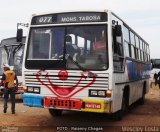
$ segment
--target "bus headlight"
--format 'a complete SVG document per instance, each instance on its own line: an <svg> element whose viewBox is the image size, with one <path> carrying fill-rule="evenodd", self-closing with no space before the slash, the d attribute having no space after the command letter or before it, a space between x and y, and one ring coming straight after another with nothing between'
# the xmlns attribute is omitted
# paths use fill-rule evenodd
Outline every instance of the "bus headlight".
<svg viewBox="0 0 160 132"><path fill-rule="evenodd" d="M107 90L106 93L106 97L111 97L112 94L112 90Z"/></svg>
<svg viewBox="0 0 160 132"><path fill-rule="evenodd" d="M112 90L103 90L93 89L89 89L89 97L105 97L103 98L107 97L111 97L112 94Z"/></svg>
<svg viewBox="0 0 160 132"><path fill-rule="evenodd" d="M27 91L29 92L33 92L33 87L29 87L31 86L27 87Z"/></svg>
<svg viewBox="0 0 160 132"><path fill-rule="evenodd" d="M35 93L40 93L40 88L39 87L35 87L34 90Z"/></svg>
<svg viewBox="0 0 160 132"><path fill-rule="evenodd" d="M106 97L106 90L99 90L89 89L89 97Z"/></svg>
<svg viewBox="0 0 160 132"><path fill-rule="evenodd" d="M27 92L30 93L35 93L40 94L40 87L36 87L28 86L27 88Z"/></svg>

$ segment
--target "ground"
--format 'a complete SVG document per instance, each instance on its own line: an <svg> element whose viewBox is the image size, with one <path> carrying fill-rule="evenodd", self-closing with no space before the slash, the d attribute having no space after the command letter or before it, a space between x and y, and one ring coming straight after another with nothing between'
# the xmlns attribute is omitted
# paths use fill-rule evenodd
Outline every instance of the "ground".
<svg viewBox="0 0 160 132"><path fill-rule="evenodd" d="M0 129L4 132L27 132L31 131L35 132L40 131L49 132L60 131L64 132L65 131L70 131L74 132L87 131L93 132L102 131L109 131L107 132L113 131L117 132L122 131L122 132L133 131L139 131L144 130L142 131L148 132L153 131L160 132L160 90L158 87L152 86L152 88L150 88L149 92L146 96L146 100L144 105L133 105L131 111L126 115L125 115L121 121L113 121L105 114L86 113L69 111L64 112L62 116L60 117L52 117L49 113L47 109L39 108L34 108L28 107L23 105L22 100L17 97L16 104L16 114L11 114L10 105L10 101L9 103L9 107L6 114L3 113L3 100L4 99L0 98Z"/></svg>

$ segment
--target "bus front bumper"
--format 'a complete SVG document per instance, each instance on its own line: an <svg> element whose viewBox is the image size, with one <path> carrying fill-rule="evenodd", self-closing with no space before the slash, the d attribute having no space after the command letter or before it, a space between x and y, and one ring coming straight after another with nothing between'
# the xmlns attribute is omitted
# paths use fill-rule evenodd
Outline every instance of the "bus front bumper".
<svg viewBox="0 0 160 132"><path fill-rule="evenodd" d="M35 95L24 94L23 97L23 104L32 107L41 107L53 109L73 110L78 111L90 112L107 113L111 113L111 101L99 99L88 99L84 98L80 99L66 98L50 97Z"/></svg>
<svg viewBox="0 0 160 132"><path fill-rule="evenodd" d="M49 97L45 97L44 100L44 107L47 108L60 109L73 110L89 112L107 113L111 113L111 101L108 101L100 99L84 99L86 98L82 99L60 98Z"/></svg>

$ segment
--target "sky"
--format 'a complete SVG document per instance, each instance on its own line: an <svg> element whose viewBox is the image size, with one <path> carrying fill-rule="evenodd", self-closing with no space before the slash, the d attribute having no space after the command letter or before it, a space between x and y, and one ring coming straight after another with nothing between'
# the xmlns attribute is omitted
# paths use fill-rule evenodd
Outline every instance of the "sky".
<svg viewBox="0 0 160 132"><path fill-rule="evenodd" d="M1 5L0 10L0 41L3 39L11 37L15 37L16 33L17 23L29 23L32 14L46 13L47 12L49 13L59 11L63 11L70 10L68 11L79 10L100 10L107 9L111 10L116 14L123 20L133 29L145 40L149 43L150 47L150 52L151 58L160 58L160 48L159 44L160 36L160 0L0 0ZM27 35L28 29L24 27L24 35Z"/></svg>

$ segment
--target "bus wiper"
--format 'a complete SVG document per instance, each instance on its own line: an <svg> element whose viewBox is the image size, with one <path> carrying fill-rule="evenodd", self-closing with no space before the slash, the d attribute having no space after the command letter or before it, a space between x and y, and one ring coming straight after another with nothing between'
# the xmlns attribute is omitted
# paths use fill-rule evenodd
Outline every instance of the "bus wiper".
<svg viewBox="0 0 160 132"><path fill-rule="evenodd" d="M69 59L81 70L84 72L86 72L89 74L87 76L90 78L94 78L98 76L97 74L91 72L87 72L88 71L81 66L80 65L77 61L72 58L69 54L65 54L65 58L66 60ZM60 58L62 58L64 56L62 55Z"/></svg>
<svg viewBox="0 0 160 132"><path fill-rule="evenodd" d="M70 54L65 54L65 58L66 60L69 59L81 70L84 72L86 72L86 68L85 70L77 61L73 59L74 58L69 55Z"/></svg>
<svg viewBox="0 0 160 132"><path fill-rule="evenodd" d="M84 72L86 72L88 71L81 66L79 64L76 60L72 59L74 58L72 57L68 54L66 54L65 57L66 59L70 59L78 68ZM90 78L94 78L98 76L97 74L90 72L89 71L87 76Z"/></svg>

